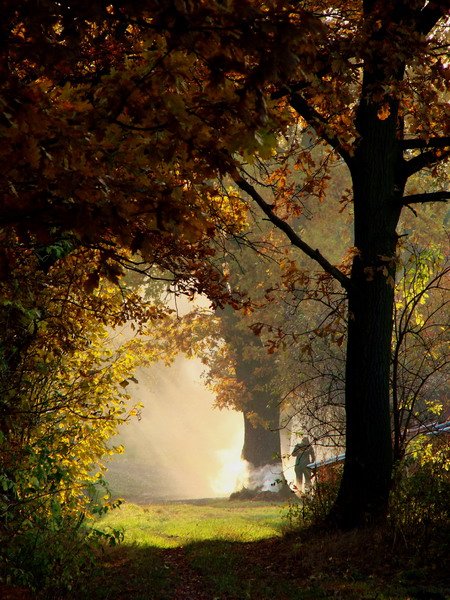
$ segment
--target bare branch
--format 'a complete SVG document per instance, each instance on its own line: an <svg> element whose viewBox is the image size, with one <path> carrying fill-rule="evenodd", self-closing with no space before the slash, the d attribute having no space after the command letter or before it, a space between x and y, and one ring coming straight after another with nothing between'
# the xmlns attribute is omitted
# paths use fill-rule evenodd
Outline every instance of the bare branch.
<svg viewBox="0 0 450 600"><path fill-rule="evenodd" d="M402 204L407 205L420 203L437 202L447 202L450 198L450 191L441 191L437 192L433 192L418 194L409 195L402 198Z"/></svg>
<svg viewBox="0 0 450 600"><path fill-rule="evenodd" d="M350 279L341 271L327 260L317 249L315 250L305 242L300 237L292 228L289 224L274 213L271 206L267 203L252 185L242 178L236 177L234 180L237 186L248 194L258 205L274 225L284 232L293 245L301 250L308 256L319 264L326 272L332 276L341 284L344 289L349 290L351 286Z"/></svg>
<svg viewBox="0 0 450 600"><path fill-rule="evenodd" d="M430 138L429 140L417 138L411 139L405 139L400 142L400 146L403 150L412 149L439 148L450 147L450 137L440 137Z"/></svg>

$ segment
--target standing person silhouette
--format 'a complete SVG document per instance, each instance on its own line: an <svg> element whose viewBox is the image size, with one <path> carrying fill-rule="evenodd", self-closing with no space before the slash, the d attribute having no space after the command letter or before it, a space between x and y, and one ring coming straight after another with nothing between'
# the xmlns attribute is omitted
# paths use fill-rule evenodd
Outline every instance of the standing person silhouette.
<svg viewBox="0 0 450 600"><path fill-rule="evenodd" d="M305 436L300 443L296 444L291 455L296 457L295 467L296 483L297 491L305 493L311 488L311 470L306 466L315 461L315 455L314 450L307 436Z"/></svg>

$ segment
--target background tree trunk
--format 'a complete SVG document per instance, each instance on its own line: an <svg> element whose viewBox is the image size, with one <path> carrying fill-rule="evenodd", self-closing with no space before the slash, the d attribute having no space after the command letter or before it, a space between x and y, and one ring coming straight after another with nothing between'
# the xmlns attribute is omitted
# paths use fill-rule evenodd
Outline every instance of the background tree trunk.
<svg viewBox="0 0 450 600"><path fill-rule="evenodd" d="M269 464L275 464L280 462L279 415L278 409L276 405L272 405L265 394L260 392L254 392L254 397L247 410L243 410L244 418L244 440L241 457L257 468ZM254 414L256 414L258 419L255 423ZM257 421L262 420L264 424Z"/></svg>
<svg viewBox="0 0 450 600"><path fill-rule="evenodd" d="M241 458L249 463L249 485L253 481L257 487L259 480L256 474L256 470L267 465L280 465L280 474L276 476L276 467L274 471L274 480L281 476L281 465L279 423L279 398L272 393L270 386L272 379L272 371L268 368L272 359L266 352L261 341L249 328L242 324L242 320L231 307L227 307L218 313L221 317L223 326L223 334L234 355L236 379L242 386L243 391L244 439ZM256 477L251 477L254 472Z"/></svg>

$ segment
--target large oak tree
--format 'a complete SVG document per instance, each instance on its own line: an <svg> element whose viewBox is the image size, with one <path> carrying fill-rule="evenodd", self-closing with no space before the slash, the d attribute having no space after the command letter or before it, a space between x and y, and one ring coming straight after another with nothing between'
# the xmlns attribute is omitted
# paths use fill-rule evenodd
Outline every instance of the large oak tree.
<svg viewBox="0 0 450 600"><path fill-rule="evenodd" d="M306 1L302 2L252 1L158 2L149 0L136 6L126 2L60 4L56 2L3 3L1 63L2 145L0 150L2 203L0 225L29 247L54 243L70 232L74 245L96 246L104 257L121 259L121 246L141 253L147 262L167 268L181 287L206 292L219 304L230 296L208 259L221 232L236 233L242 220L242 203L234 191L226 193L212 181L229 175L240 189L289 240L342 286L348 296L349 312L346 377L347 454L343 480L333 515L338 524L351 527L385 514L391 481L392 453L389 412L389 366L399 217L406 206L449 199L449 190L408 192L408 178L423 169L433 169L437 178L450 153L448 41L447 1ZM298 147L295 127L320 139L347 165L353 188L343 199L353 204L354 226L353 260L350 271L335 266L294 230L289 217L302 211L302 194L322 196L329 161L313 173L309 151ZM246 162L273 158L273 150L280 164L257 183ZM309 176L301 191L289 181L292 161ZM100 259L97 272L117 281L118 274ZM0 258L1 271L7 277L10 267L5 252ZM275 151L281 133L289 132Z"/></svg>
<svg viewBox="0 0 450 600"><path fill-rule="evenodd" d="M396 254L400 233L396 231L402 210L407 206L449 199L450 193L447 189L411 194L405 192L409 178L422 169L431 168L438 174L439 166L445 163L450 153L448 89L448 65L444 58L448 48L448 22L445 12L447 2L384 2L368 1L363 3L333 2L305 3L305 7L313 9L327 31L326 40L314 66L301 80L285 82L285 88L273 93L272 97L286 96L293 109L345 162L351 175L354 218L354 255L350 274L331 265L319 251L304 242L277 212L277 208L264 200L255 185L244 177L236 177L237 185L253 198L270 220L284 231L294 245L307 254L342 285L348 296L348 328L346 370L346 458L343 478L333 515L341 525L351 527L386 514L392 471L392 454L389 377Z"/></svg>

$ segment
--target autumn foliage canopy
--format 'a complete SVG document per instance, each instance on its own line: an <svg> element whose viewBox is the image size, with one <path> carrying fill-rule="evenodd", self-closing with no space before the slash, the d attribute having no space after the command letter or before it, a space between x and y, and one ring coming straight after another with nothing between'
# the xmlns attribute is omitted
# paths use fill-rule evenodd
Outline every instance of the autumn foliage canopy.
<svg viewBox="0 0 450 600"><path fill-rule="evenodd" d="M277 228L287 244L310 259L326 280L336 280L348 298L346 378L347 456L343 482L333 518L350 528L386 513L392 470L389 375L398 241L403 234L397 231L403 209L450 198L445 170L450 154L450 126L447 1L350 1L206 0L78 2L0 2L0 193L1 358L2 389L0 433L8 449L3 460L3 516L14 511L14 535L20 536L30 513L21 513L27 488L39 504L44 487L65 480L59 469L68 458L61 446L67 436L57 434L59 420L87 423L106 412L104 438L114 429L114 415L121 418L125 405L115 391L128 357L115 361L101 349L106 325L163 318L161 312L125 289L122 277L126 268L165 278L179 292L207 294L216 307L245 305L245 289L236 294L227 284L228 275L216 259L227 238L242 239L253 214ZM353 221L354 237L345 263L331 260L295 227L309 199L324 200L335 162L346 167L350 187L342 191L336 214L347 211ZM29 473L40 456L47 466L35 480L13 478L14 467ZM292 259L287 284L292 289L305 277ZM46 452L34 447L48 423L53 427ZM98 459L106 447L101 439L97 450L85 460ZM85 403L85 387L103 394ZM99 364L112 369L104 380ZM310 149L322 145L319 155Z"/></svg>

